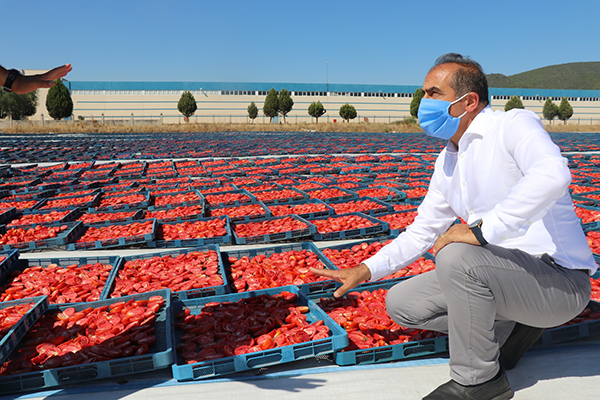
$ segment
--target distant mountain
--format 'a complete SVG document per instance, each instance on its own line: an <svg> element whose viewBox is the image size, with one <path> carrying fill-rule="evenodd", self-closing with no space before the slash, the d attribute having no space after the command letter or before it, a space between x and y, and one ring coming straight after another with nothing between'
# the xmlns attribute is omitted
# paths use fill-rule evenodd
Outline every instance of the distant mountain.
<svg viewBox="0 0 600 400"><path fill-rule="evenodd" d="M525 88L548 89L592 90L600 90L600 62L576 62L549 66L509 76L501 74L493 73L487 75L488 83L490 87L503 88Z"/></svg>

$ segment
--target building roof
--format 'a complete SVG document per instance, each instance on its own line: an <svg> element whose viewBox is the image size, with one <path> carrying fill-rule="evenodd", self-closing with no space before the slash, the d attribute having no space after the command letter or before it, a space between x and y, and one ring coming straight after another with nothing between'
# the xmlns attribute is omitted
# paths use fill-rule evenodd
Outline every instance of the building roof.
<svg viewBox="0 0 600 400"><path fill-rule="evenodd" d="M192 82L170 81L70 81L70 89L73 90L148 91L185 90L194 91L198 90L213 91L232 90L241 91L269 91L272 87L276 90L286 89L290 91L307 91L318 92L325 91L334 92L413 93L422 86L416 85L387 85L365 84L307 83L244 82ZM600 97L600 90L573 90L551 89L505 88L490 88L491 95L513 96L570 97Z"/></svg>

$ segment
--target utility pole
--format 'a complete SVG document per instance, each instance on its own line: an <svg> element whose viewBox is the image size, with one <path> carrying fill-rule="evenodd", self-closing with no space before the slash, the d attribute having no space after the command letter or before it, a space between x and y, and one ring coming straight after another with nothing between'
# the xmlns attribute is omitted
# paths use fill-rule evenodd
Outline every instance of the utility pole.
<svg viewBox="0 0 600 400"><path fill-rule="evenodd" d="M328 87L328 61L326 61L326 90L327 94L329 92Z"/></svg>

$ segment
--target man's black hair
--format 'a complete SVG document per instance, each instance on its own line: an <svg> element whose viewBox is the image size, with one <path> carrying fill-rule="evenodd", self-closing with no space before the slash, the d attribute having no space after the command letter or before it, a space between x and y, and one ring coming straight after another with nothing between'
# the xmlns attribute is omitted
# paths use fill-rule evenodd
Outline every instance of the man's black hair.
<svg viewBox="0 0 600 400"><path fill-rule="evenodd" d="M454 53L447 53L437 58L434 65L436 67L442 64L451 63L458 64L460 68L458 68L451 81L450 85L459 97L469 92L476 92L479 96L479 102L485 105L489 105L489 90L486 76L480 64L473 60L460 54Z"/></svg>

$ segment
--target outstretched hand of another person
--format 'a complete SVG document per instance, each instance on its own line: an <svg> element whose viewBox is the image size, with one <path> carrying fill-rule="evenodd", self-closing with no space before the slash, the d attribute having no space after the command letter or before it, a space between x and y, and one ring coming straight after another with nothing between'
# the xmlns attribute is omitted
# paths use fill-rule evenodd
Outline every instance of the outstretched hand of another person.
<svg viewBox="0 0 600 400"><path fill-rule="evenodd" d="M31 75L22 75L17 77L13 84L12 89L13 93L22 94L28 93L40 88L49 88L54 86L54 80L64 77L73 69L70 63L55 68L43 74Z"/></svg>
<svg viewBox="0 0 600 400"><path fill-rule="evenodd" d="M338 270L310 268L310 270L313 274L333 279L338 282L344 284L334 292L334 297L337 298L341 297L350 290L358 285L371 278L371 273L366 264L361 263L359 266L352 268Z"/></svg>

